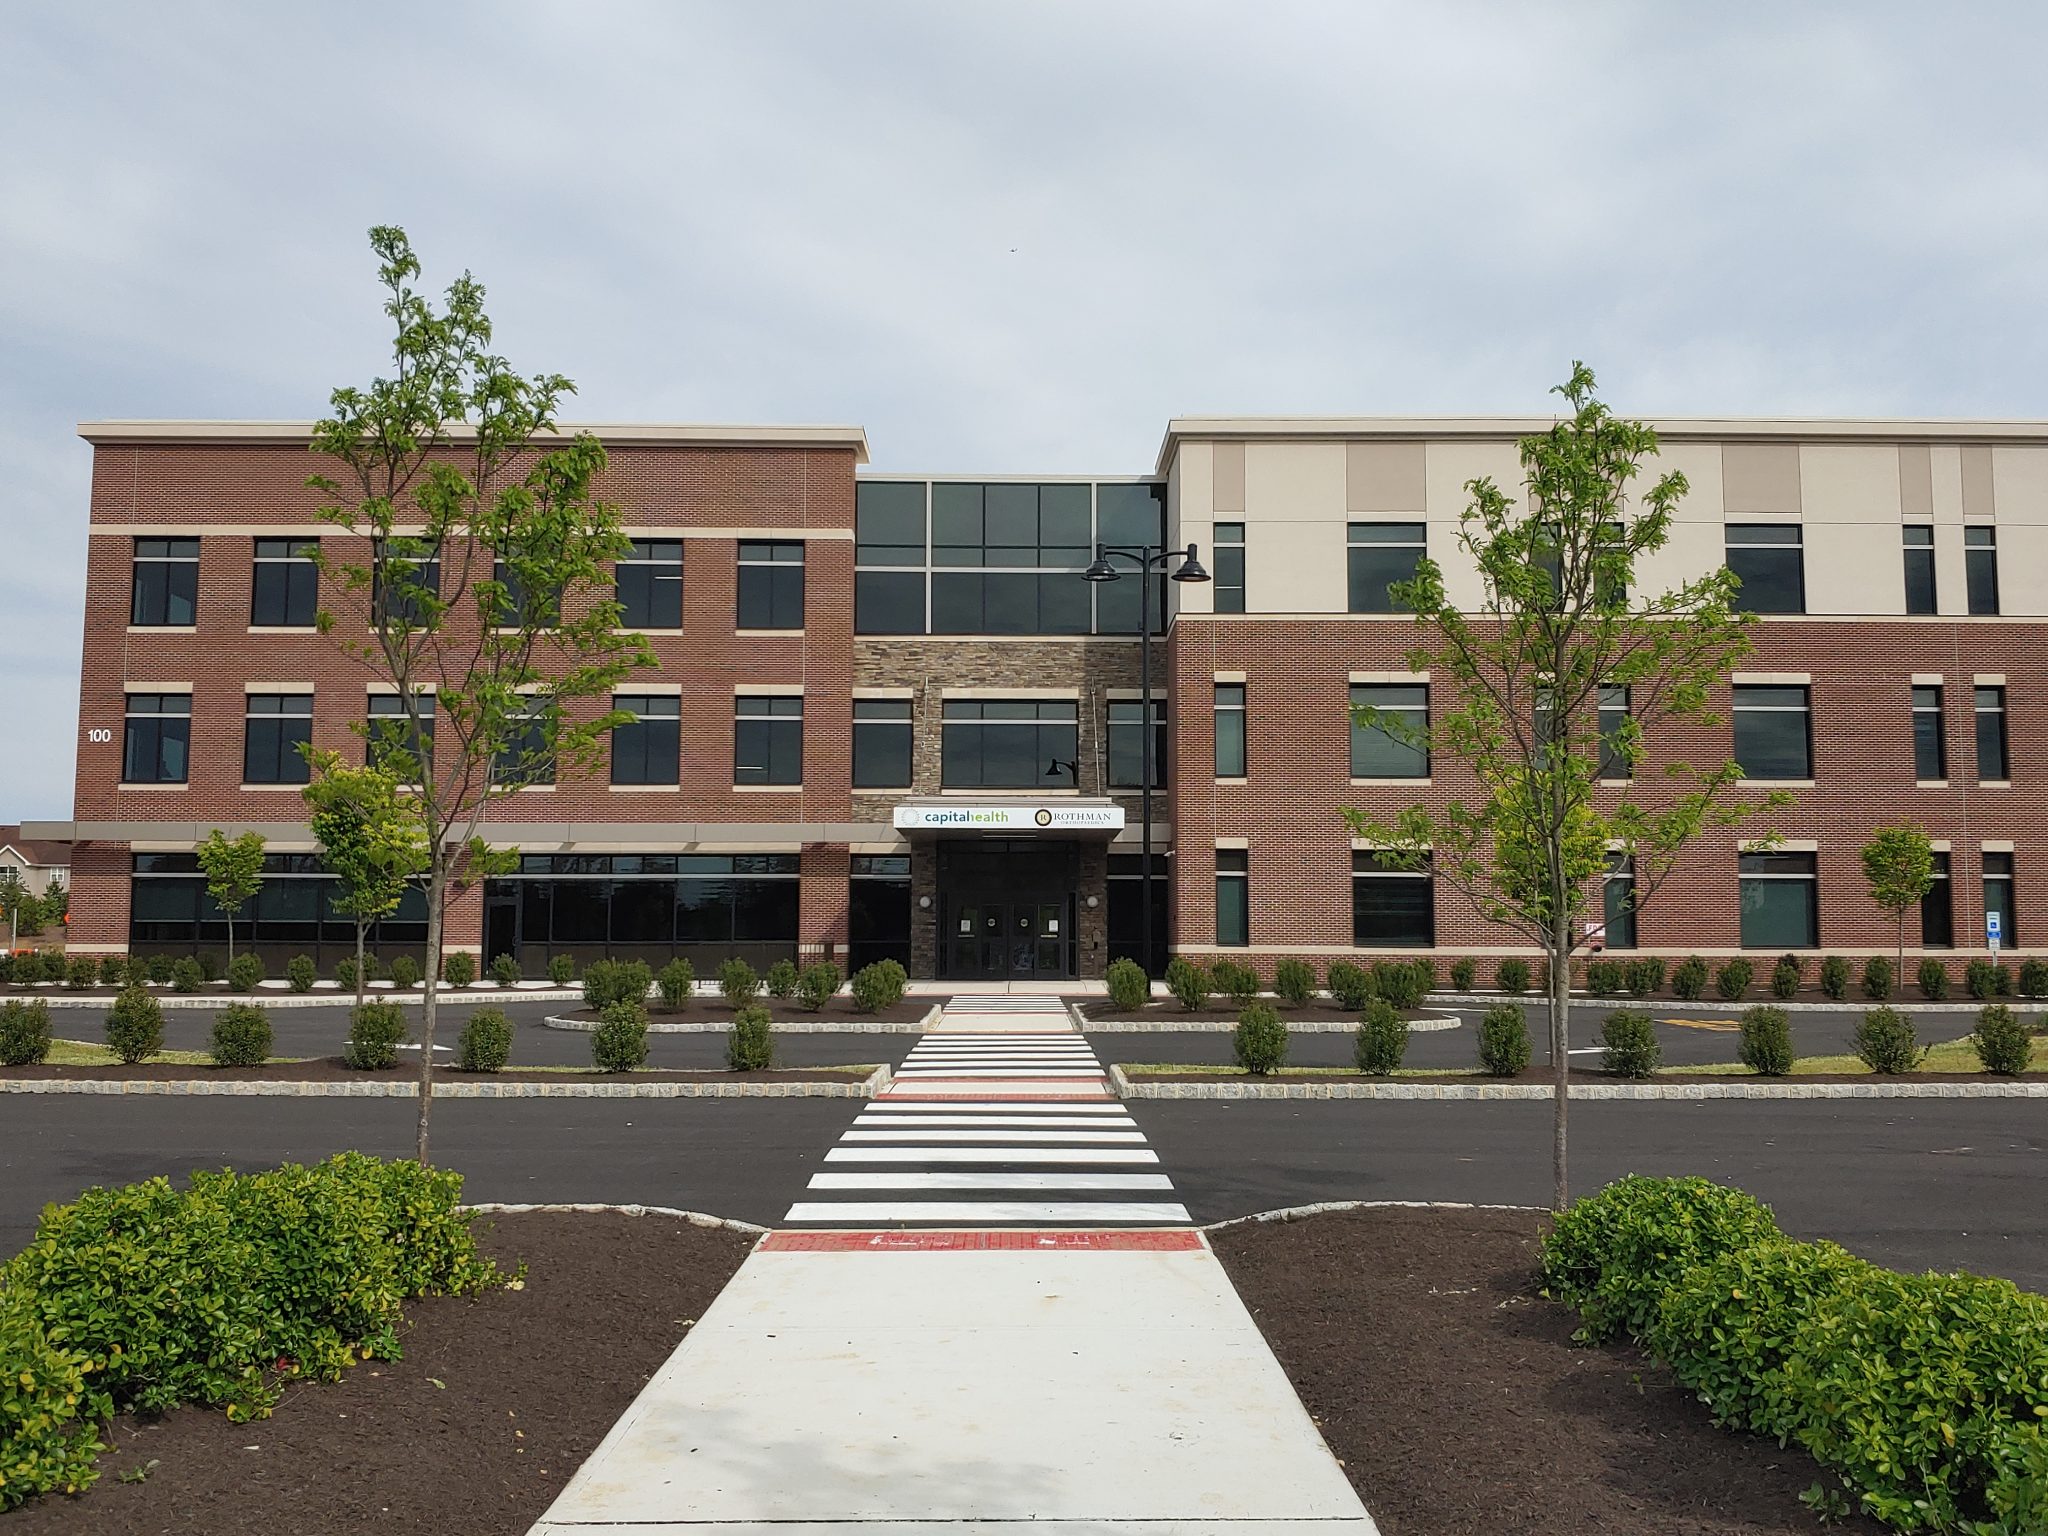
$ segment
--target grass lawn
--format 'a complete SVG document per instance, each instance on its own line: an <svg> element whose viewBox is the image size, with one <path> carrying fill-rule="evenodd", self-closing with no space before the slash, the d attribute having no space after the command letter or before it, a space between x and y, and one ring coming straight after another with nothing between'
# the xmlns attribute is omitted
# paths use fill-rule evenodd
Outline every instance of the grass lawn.
<svg viewBox="0 0 2048 1536"><path fill-rule="evenodd" d="M53 1037L46 1065L93 1067L121 1065L119 1058L105 1044ZM146 1059L145 1064L196 1066L212 1066L213 1062L210 1053L204 1051L164 1050ZM270 1057L271 1063L287 1063L310 1058Z"/></svg>
<svg viewBox="0 0 2048 1536"><path fill-rule="evenodd" d="M1981 1074L1983 1070L1968 1035L1930 1045L1918 1070L1929 1073L1952 1074ZM1828 1075L1873 1075L1859 1057L1852 1054L1800 1057L1793 1063L1791 1076ZM1737 1061L1686 1066L1669 1066L1658 1069L1661 1075L1676 1075L1755 1076L1752 1070ZM2034 1062L2036 1070L2048 1066L2048 1055L2037 1045Z"/></svg>
<svg viewBox="0 0 2048 1536"><path fill-rule="evenodd" d="M781 1067L766 1069L781 1072L797 1072L824 1075L867 1076L878 1070L878 1065L851 1064L847 1065ZM594 1066L558 1064L542 1065L511 1062L503 1070L508 1072L589 1075L600 1071ZM643 1066L631 1070L638 1073L677 1072L730 1072L728 1068L678 1068ZM493 1075L482 1073L464 1073L460 1068L448 1063L437 1063L437 1073L455 1073L478 1076Z"/></svg>

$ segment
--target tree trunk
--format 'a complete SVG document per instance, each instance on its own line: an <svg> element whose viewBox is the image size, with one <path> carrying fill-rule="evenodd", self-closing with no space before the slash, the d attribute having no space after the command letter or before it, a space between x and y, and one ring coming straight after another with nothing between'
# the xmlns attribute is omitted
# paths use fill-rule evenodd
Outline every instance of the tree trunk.
<svg viewBox="0 0 2048 1536"><path fill-rule="evenodd" d="M1549 978L1548 997L1554 1098L1553 1143L1554 1210L1564 1211L1569 1201L1568 1160L1569 1048L1569 1018L1571 937L1570 921L1561 900L1555 904L1549 936Z"/></svg>
<svg viewBox="0 0 2048 1536"><path fill-rule="evenodd" d="M367 924L359 920L356 924L355 939L355 1008L359 1011L363 1007L366 996L366 974L365 969Z"/></svg>
<svg viewBox="0 0 2048 1536"><path fill-rule="evenodd" d="M437 848L433 850L428 893L428 923L422 1021L416 1156L422 1166L428 1166L433 1084L433 1054L437 1007L437 989L441 959L447 868L447 855L444 849Z"/></svg>
<svg viewBox="0 0 2048 1536"><path fill-rule="evenodd" d="M1901 907L1897 915L1894 987L1903 997L1905 981L1903 970L1903 932L1907 909Z"/></svg>
<svg viewBox="0 0 2048 1536"><path fill-rule="evenodd" d="M223 909L226 916L227 940L227 963L231 970L234 958L233 921L232 909Z"/></svg>

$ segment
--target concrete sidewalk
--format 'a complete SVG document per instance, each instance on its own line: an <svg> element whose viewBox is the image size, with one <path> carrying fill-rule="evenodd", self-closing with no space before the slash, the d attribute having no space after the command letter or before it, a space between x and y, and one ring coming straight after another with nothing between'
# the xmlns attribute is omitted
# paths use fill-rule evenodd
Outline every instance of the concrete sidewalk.
<svg viewBox="0 0 2048 1536"><path fill-rule="evenodd" d="M1199 1232L907 1232L770 1234L533 1529L536 1536L668 1536L695 1525L795 1536L823 1527L1030 1524L1059 1536L1184 1536L1322 1531L1375 1536L1375 1527L1313 1425Z"/></svg>

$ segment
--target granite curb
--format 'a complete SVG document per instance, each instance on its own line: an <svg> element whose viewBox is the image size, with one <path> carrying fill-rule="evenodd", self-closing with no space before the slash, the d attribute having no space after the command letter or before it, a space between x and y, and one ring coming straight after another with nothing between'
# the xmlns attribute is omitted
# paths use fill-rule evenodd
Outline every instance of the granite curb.
<svg viewBox="0 0 2048 1536"><path fill-rule="evenodd" d="M618 1098L635 1099L709 1098L872 1098L893 1079L893 1072L886 1064L859 1082L762 1082L728 1083L685 1081L627 1083L435 1081L436 1099ZM0 1093L136 1096L416 1098L418 1084L412 1080L314 1081L167 1079L128 1079L0 1078Z"/></svg>
<svg viewBox="0 0 2048 1536"><path fill-rule="evenodd" d="M214 991L196 994L163 993L152 989L151 994L163 1009L215 1008L237 1003L257 1003L268 1009L353 1006L353 992L275 993L265 988L249 993ZM525 990L477 987L452 990L437 988L436 1001L490 1004L543 1002L552 1003L582 999L581 989L535 988ZM110 1008L116 997L108 994L50 993L41 992L1 994L22 999L39 997L51 1008ZM415 989L371 988L366 1000L421 1005L425 994Z"/></svg>
<svg viewBox="0 0 2048 1536"><path fill-rule="evenodd" d="M467 1213L484 1215L505 1214L616 1214L630 1216L652 1216L681 1220L695 1226L733 1231L745 1235L759 1237L773 1229L760 1225L685 1209L633 1203L623 1204L595 1203L530 1203L479 1202L463 1204L458 1208Z"/></svg>
<svg viewBox="0 0 2048 1536"><path fill-rule="evenodd" d="M1322 1215L1369 1209L1453 1210L1457 1211L1494 1210L1548 1213L1549 1207L1511 1204L1436 1201L1384 1200L1327 1201L1274 1209L1205 1224L1198 1229L1206 1234L1248 1224L1287 1223Z"/></svg>
<svg viewBox="0 0 2048 1536"><path fill-rule="evenodd" d="M1083 1033L1119 1034L1172 1033L1233 1033L1238 1025L1232 1020L1203 1019L1183 1021L1117 1020L1088 1020L1079 1026ZM1317 1020L1295 1021L1282 1018L1289 1034L1355 1034L1359 1027L1357 1020ZM1426 1015L1409 1021L1410 1032L1441 1032L1464 1027L1456 1017Z"/></svg>
<svg viewBox="0 0 2048 1536"><path fill-rule="evenodd" d="M1768 1082L1628 1083L1572 1084L1568 1096L1573 1101L1843 1100L1892 1099L2048 1099L2048 1081L1799 1083L1781 1080ZM1543 1083L1266 1082L1132 1081L1118 1064L1108 1064L1108 1077L1119 1099L1202 1100L1370 1100L1440 1102L1503 1101L1548 1101L1553 1087Z"/></svg>

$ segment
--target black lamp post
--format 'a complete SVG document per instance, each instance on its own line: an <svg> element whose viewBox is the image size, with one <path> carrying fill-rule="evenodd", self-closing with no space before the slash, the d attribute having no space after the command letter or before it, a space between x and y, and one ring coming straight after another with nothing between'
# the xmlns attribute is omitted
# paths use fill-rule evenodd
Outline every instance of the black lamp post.
<svg viewBox="0 0 2048 1536"><path fill-rule="evenodd" d="M1122 573L1109 562L1113 555L1133 562L1141 578L1139 635L1141 640L1141 740L1142 892L1141 896L1143 965L1148 977L1152 974L1154 957L1152 836L1152 793L1154 728L1150 652L1152 601L1151 573L1177 560L1180 564L1169 573L1173 581L1206 583L1212 579L1197 557L1196 546L1191 542L1184 551L1161 546L1109 547L1098 544L1096 558L1083 574L1091 583L1119 580Z"/></svg>

